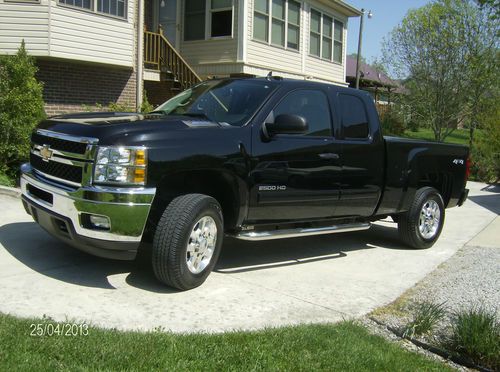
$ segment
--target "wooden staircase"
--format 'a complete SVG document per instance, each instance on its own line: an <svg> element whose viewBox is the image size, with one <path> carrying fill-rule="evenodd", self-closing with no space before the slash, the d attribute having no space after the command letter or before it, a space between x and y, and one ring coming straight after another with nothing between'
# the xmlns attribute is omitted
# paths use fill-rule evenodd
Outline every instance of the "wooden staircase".
<svg viewBox="0 0 500 372"><path fill-rule="evenodd" d="M144 68L160 71L161 81L168 81L172 82L171 90L184 90L201 81L200 77L196 73L181 56L163 34L161 28L158 33L147 31L144 32Z"/></svg>

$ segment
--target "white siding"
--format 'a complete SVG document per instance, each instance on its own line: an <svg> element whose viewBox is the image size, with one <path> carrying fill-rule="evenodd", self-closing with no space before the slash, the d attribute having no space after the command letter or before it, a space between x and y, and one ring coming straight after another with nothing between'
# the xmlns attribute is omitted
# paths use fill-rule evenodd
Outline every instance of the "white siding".
<svg viewBox="0 0 500 372"><path fill-rule="evenodd" d="M237 60L238 36L238 0L235 0L233 14L233 36L230 38L218 38L195 41L184 41L183 26L181 33L180 52L182 56L194 69L203 76L206 70L202 65L208 65L222 63L222 64L235 63ZM184 27L184 13L182 10L181 15L182 24Z"/></svg>
<svg viewBox="0 0 500 372"><path fill-rule="evenodd" d="M11 3L0 0L0 53L5 54L15 54L19 47L23 39L24 39L27 50L31 55L40 56L48 56L48 51L49 34L48 7L47 5L49 0L42 0L40 4L15 3Z"/></svg>
<svg viewBox="0 0 500 372"><path fill-rule="evenodd" d="M308 4L309 12L311 7L333 17L337 20L343 22L344 27L343 34L343 50L342 52L343 60L342 64L335 62L326 61L314 56L309 55L309 38L310 16L305 17L306 19L304 30L307 36L306 39L307 41L305 47L306 54L305 63L305 74L315 79L322 79L339 83L345 83L345 62L347 27L347 17L343 16L320 4L314 1L313 1Z"/></svg>
<svg viewBox="0 0 500 372"><path fill-rule="evenodd" d="M130 67L134 66L135 44L134 19L135 15L136 0L128 0L128 19L119 19L74 8L59 5L57 0L43 0L38 4L32 4L10 3L0 0L0 53L15 53L21 42L24 38L28 51L34 56L48 56L81 61L102 63Z"/></svg>
<svg viewBox="0 0 500 372"><path fill-rule="evenodd" d="M270 45L253 39L253 12L254 0L248 0L248 25L247 34L248 40L246 65L244 69L246 73L261 73L264 71L273 71L285 77L304 78L313 80L333 82L344 85L345 83L345 54L346 48L347 18L336 11L332 8L314 1L301 2L301 15L300 42L299 51L290 50L280 47ZM311 6L332 16L336 19L344 23L343 42L343 64L323 60L315 57L309 56L309 33L310 11Z"/></svg>
<svg viewBox="0 0 500 372"><path fill-rule="evenodd" d="M248 35L247 58L247 63L252 66L264 68L278 72L290 73L294 74L295 73L302 74L302 58L301 54L303 49L303 30L304 18L303 3L301 10L301 28L299 44L299 51L286 49L278 46L267 45L265 42L257 41L253 39L253 18L254 0L248 0L248 24L249 26L247 30Z"/></svg>
<svg viewBox="0 0 500 372"><path fill-rule="evenodd" d="M128 19L120 19L63 6L57 4L57 0L52 0L51 15L50 44L51 56L91 62L103 63L130 67L134 66L135 44L134 23L136 0L128 0Z"/></svg>

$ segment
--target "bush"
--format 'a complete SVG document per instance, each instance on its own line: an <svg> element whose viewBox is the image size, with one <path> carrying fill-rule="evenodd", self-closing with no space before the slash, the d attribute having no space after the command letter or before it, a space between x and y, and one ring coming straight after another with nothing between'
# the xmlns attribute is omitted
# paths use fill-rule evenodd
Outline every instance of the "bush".
<svg viewBox="0 0 500 372"><path fill-rule="evenodd" d="M477 364L495 370L500 370L500 324L494 312L489 312L481 308L477 308L469 310L458 312L453 322L453 331L450 344L451 349L470 358Z"/></svg>
<svg viewBox="0 0 500 372"><path fill-rule="evenodd" d="M500 180L500 125L498 121L500 116L500 107L496 104L490 113L484 113L482 123L483 129L479 134L476 130L476 145L473 149L472 158L473 163L472 174L474 178L487 182Z"/></svg>
<svg viewBox="0 0 500 372"><path fill-rule="evenodd" d="M29 155L31 133L40 120L45 117L41 83L36 80L35 75L37 69L33 58L27 55L23 41L16 55L10 56L0 55L0 172L12 178L17 176L20 163L27 160Z"/></svg>
<svg viewBox="0 0 500 372"><path fill-rule="evenodd" d="M382 129L382 133L385 135L401 136L404 134L405 130L404 122L396 112L393 108L389 108L386 110L381 112L380 117L380 121Z"/></svg>
<svg viewBox="0 0 500 372"><path fill-rule="evenodd" d="M424 301L424 302L417 304L413 316L413 320L406 325L403 329L403 337L410 337L422 335L431 331L440 320L443 319L446 313L444 303L439 304L435 304L430 302Z"/></svg>

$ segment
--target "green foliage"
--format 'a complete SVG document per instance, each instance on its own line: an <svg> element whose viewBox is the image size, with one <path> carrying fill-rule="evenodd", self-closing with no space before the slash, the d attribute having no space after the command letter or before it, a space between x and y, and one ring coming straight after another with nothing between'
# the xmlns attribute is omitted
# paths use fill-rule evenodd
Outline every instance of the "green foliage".
<svg viewBox="0 0 500 372"><path fill-rule="evenodd" d="M477 145L473 148L472 157L473 165L471 170L474 177L487 182L500 180L500 107L497 105L493 105L490 110L483 112L480 120L482 124L482 130L476 138L477 140Z"/></svg>
<svg viewBox="0 0 500 372"><path fill-rule="evenodd" d="M86 370L207 371L403 371L410 370L437 371L450 370L447 366L418 354L407 351L379 336L372 335L363 327L351 322L323 325L308 325L268 329L255 332L232 332L217 334L198 334L184 335L165 333L159 328L152 332L124 332L89 327L88 336L79 335L74 337L53 336L29 337L30 324L55 323L45 319L17 319L11 316L0 314L0 339L2 343L0 350L0 371L29 370L37 371L54 370Z"/></svg>
<svg viewBox="0 0 500 372"><path fill-rule="evenodd" d="M143 113L148 113L153 111L154 109L153 105L149 103L146 91L143 91L143 100L140 108L140 112Z"/></svg>
<svg viewBox="0 0 500 372"><path fill-rule="evenodd" d="M477 364L495 370L500 370L500 324L495 312L489 312L479 307L469 310L457 312L452 327L453 331L450 342L448 346L453 350L472 359Z"/></svg>
<svg viewBox="0 0 500 372"><path fill-rule="evenodd" d="M136 112L136 108L127 103L110 102L107 107L99 103L96 103L93 105L86 104L82 106L82 111L89 112L99 111L122 112ZM153 111L154 107L149 102L146 95L145 90L143 93L143 99L142 103L140 107L140 112L147 113Z"/></svg>
<svg viewBox="0 0 500 372"><path fill-rule="evenodd" d="M0 184L1 186L14 187L15 185L15 184L14 180L2 171L0 169Z"/></svg>
<svg viewBox="0 0 500 372"><path fill-rule="evenodd" d="M403 329L403 335L406 337L420 336L429 332L434 328L439 321L443 319L446 314L445 303L437 304L425 301L417 304L414 311L413 318Z"/></svg>
<svg viewBox="0 0 500 372"><path fill-rule="evenodd" d="M405 105L411 108L411 119L419 122L420 126L432 129L436 140L441 141L456 129L458 122L470 123L473 130L477 125L477 117L482 109L482 102L491 92L492 88L497 86L500 73L500 65L497 61L498 40L497 36L499 25L490 17L491 12L472 1L450 0L437 0L417 9L410 10L403 20L392 32L384 44L384 59L390 66L392 71L398 78L405 79L405 86L407 93L403 97Z"/></svg>
<svg viewBox="0 0 500 372"><path fill-rule="evenodd" d="M117 112L134 112L136 111L134 107L128 104L124 103L120 103L110 102L106 111Z"/></svg>
<svg viewBox="0 0 500 372"><path fill-rule="evenodd" d="M400 115L394 110L396 109L389 109L381 112L380 117L380 121L383 135L403 136L405 132L405 128L404 123Z"/></svg>
<svg viewBox="0 0 500 372"><path fill-rule="evenodd" d="M16 176L19 164L28 159L31 133L40 120L45 117L42 93L42 84L36 80L35 75L37 69L33 58L27 55L23 41L16 55L10 56L0 55L0 171L5 172L10 177Z"/></svg>

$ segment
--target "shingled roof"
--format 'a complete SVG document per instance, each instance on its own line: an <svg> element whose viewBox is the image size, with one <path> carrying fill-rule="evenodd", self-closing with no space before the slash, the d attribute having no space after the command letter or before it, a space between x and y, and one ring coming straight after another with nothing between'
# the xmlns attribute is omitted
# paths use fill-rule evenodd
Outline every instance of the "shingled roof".
<svg viewBox="0 0 500 372"><path fill-rule="evenodd" d="M391 79L384 73L378 70L372 66L368 64L364 63L360 61L360 81L363 81L365 86L395 88L401 86L398 82ZM347 55L346 60L346 79L348 82L355 81L356 77L356 59Z"/></svg>

